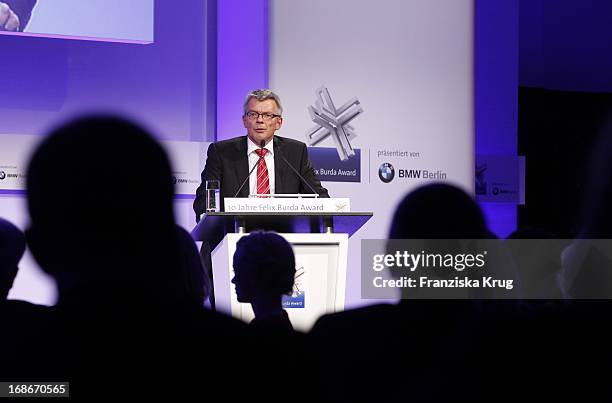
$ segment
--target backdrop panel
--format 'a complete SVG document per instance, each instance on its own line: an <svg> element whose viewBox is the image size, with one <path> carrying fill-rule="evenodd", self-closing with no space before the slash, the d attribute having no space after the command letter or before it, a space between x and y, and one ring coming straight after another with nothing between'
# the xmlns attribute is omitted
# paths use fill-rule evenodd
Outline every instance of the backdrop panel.
<svg viewBox="0 0 612 403"><path fill-rule="evenodd" d="M452 182L473 193L474 182L473 73L473 0L387 0L374 3L364 0L312 0L286 1L270 0L269 84L279 94L283 103L285 121L279 135L307 141L307 135L324 137L315 146L336 148L327 161L317 163L338 171L348 162L361 169L359 181L347 173L345 182L337 175L333 182L325 182L333 196L350 197L353 211L374 211L374 218L351 239L347 287L347 305L360 304L359 272L360 238L385 238L396 203L410 190L430 181ZM349 144L333 141L337 133L325 132L325 123L342 127L339 137L347 135ZM360 150L341 164L343 151L350 153L350 147ZM319 116L319 130L312 116Z"/></svg>

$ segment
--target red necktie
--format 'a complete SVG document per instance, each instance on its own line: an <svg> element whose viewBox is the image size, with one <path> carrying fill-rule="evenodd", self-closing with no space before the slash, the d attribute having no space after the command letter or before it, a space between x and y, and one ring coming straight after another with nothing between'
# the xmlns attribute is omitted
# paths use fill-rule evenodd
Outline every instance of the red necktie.
<svg viewBox="0 0 612 403"><path fill-rule="evenodd" d="M259 157L257 169L257 194L270 194L270 188L268 172L267 166L264 158L268 151L268 150L264 148L262 149L256 149L255 151Z"/></svg>

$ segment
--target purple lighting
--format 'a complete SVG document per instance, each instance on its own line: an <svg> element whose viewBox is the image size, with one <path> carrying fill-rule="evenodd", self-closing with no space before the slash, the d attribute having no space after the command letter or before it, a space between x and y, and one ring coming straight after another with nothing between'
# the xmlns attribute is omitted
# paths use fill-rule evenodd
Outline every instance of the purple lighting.
<svg viewBox="0 0 612 403"><path fill-rule="evenodd" d="M483 155L500 155L517 156L518 80L518 2L492 2L484 0L476 0L475 13L475 153ZM517 228L517 204L481 203L490 228L498 236L504 237Z"/></svg>
<svg viewBox="0 0 612 403"><path fill-rule="evenodd" d="M222 140L245 134L240 117L243 115L242 106L246 95L251 89L266 88L268 84L268 0L255 0L246 2L239 0L218 1L217 10L217 122L216 140Z"/></svg>

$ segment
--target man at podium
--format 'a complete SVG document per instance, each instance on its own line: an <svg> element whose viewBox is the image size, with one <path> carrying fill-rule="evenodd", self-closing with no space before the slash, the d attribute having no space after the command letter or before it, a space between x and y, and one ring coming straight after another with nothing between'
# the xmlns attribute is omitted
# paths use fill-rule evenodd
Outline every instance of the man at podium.
<svg viewBox="0 0 612 403"><path fill-rule="evenodd" d="M246 97L242 119L248 135L212 143L208 148L206 164L201 176L202 182L196 191L194 209L197 221L206 209L206 180L218 180L220 184L221 208L225 197L247 197L251 194L280 194L317 193L321 197L329 197L328 191L320 183L309 160L306 145L299 141L274 135L280 129L283 123L282 108L278 95L267 88L251 91Z"/></svg>

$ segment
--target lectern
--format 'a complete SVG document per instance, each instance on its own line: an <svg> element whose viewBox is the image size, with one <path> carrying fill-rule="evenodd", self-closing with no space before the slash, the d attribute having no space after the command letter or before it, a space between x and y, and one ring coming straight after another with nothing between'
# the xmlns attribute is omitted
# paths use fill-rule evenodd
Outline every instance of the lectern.
<svg viewBox="0 0 612 403"><path fill-rule="evenodd" d="M344 309L348 252L348 239L362 227L372 216L372 212L324 212L290 211L291 202L276 203L273 198L263 201L251 201L251 205L260 206L259 211L242 211L222 212L205 214L192 232L192 236L195 240L207 243L212 251L212 264L216 309L248 322L254 317L250 304L239 303L236 298L235 290L231 280L233 276L232 260L238 240L252 231L260 229L276 231L292 245L296 259L296 280L292 296L284 296L283 303L293 325L297 330L308 331L320 315ZM298 210L305 202L294 203ZM329 205L329 199L325 202ZM317 202L306 202L312 204Z"/></svg>

